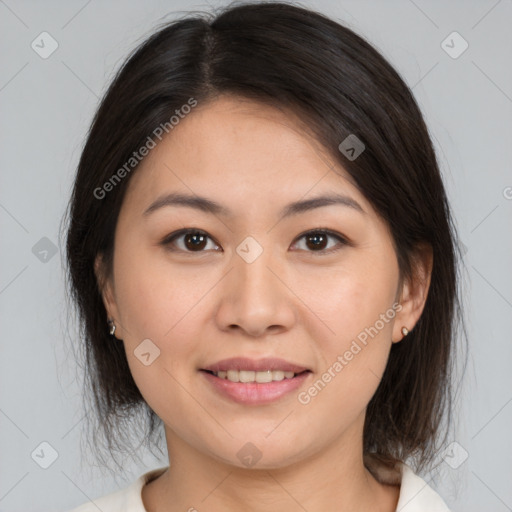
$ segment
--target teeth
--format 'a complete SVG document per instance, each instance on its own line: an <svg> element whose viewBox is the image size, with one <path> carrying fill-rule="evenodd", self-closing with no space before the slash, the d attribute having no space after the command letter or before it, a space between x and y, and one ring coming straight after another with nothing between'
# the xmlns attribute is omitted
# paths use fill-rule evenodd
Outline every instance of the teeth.
<svg viewBox="0 0 512 512"><path fill-rule="evenodd" d="M266 383L274 381L280 381L284 379L290 379L297 375L293 372L277 371L247 371L230 370L226 371L213 372L217 377L235 382L249 383L253 382L262 383Z"/></svg>

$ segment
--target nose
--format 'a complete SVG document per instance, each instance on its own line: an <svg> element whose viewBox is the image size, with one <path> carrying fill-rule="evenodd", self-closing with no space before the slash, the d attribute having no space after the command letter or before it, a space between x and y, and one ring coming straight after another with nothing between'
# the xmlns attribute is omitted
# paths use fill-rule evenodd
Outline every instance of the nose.
<svg viewBox="0 0 512 512"><path fill-rule="evenodd" d="M233 254L233 267L222 281L220 292L219 306L216 313L216 320L220 329L224 331L242 330L249 337L261 337L271 333L276 334L290 329L296 320L296 311L293 300L295 296L291 290L282 266L278 265L271 257L271 251L264 250L256 260L249 263L237 254Z"/></svg>

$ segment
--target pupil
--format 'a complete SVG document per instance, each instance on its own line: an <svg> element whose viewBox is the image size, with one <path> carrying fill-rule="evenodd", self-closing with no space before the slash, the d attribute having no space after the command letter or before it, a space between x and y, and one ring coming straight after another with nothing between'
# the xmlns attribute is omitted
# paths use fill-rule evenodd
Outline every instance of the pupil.
<svg viewBox="0 0 512 512"><path fill-rule="evenodd" d="M316 235L312 235L308 236L308 242L315 240L315 242L313 242L313 248L317 248L321 247L322 243L323 242L318 243L318 239L323 239L324 243L326 237L322 234L314 234Z"/></svg>
<svg viewBox="0 0 512 512"><path fill-rule="evenodd" d="M205 247L204 246L205 236L201 234L187 234L186 237L186 245L189 240L194 240L191 247L196 249Z"/></svg>

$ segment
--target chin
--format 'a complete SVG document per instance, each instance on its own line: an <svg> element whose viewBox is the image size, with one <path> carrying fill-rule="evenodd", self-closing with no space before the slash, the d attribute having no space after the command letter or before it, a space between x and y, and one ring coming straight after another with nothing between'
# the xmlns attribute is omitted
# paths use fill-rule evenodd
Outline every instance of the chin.
<svg viewBox="0 0 512 512"><path fill-rule="evenodd" d="M224 463L241 469L262 470L269 470L287 467L300 461L305 455L305 450L297 450L297 444L293 447L288 447L287 442L277 437L273 440L266 439L258 440L259 436L250 437L246 435L244 439L253 439L248 441L231 442L231 448L228 453L219 453L217 447L217 452L213 456Z"/></svg>

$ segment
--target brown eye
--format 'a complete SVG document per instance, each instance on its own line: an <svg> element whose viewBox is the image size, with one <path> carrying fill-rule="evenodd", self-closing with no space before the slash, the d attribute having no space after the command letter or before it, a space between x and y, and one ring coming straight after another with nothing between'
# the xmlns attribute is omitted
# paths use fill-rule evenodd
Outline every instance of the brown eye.
<svg viewBox="0 0 512 512"><path fill-rule="evenodd" d="M300 236L299 240L305 239L305 247L308 252L317 252L323 254L329 254L338 250L344 245L348 244L347 240L338 234L325 230L318 230L314 231L310 231ZM338 247L334 246L327 249L329 241L329 239L337 239L339 242Z"/></svg>
<svg viewBox="0 0 512 512"><path fill-rule="evenodd" d="M172 251L179 251L187 253L198 253L207 251L208 240L212 240L208 234L200 230L188 228L169 235L160 243ZM349 245L349 243L345 238L338 234L327 230L315 230L302 234L297 240L305 239L305 247L299 249L312 253L318 253L318 255L330 254L340 249L345 245ZM338 240L338 244L333 246L329 247L329 242L332 238ZM221 247L214 243L213 249Z"/></svg>
<svg viewBox="0 0 512 512"><path fill-rule="evenodd" d="M184 243L187 249L195 250L199 250L203 249L206 245L206 236L200 233L188 233L184 235Z"/></svg>
<svg viewBox="0 0 512 512"><path fill-rule="evenodd" d="M326 244L329 237L322 233L316 233L314 234L306 235L306 243L307 247L314 250L319 249L325 249Z"/></svg>
<svg viewBox="0 0 512 512"><path fill-rule="evenodd" d="M211 238L205 233L199 230L188 229L180 232L174 233L164 239L161 243L171 250L180 250L186 252L205 252L204 250L207 245L207 241ZM181 240L181 244L175 243Z"/></svg>

